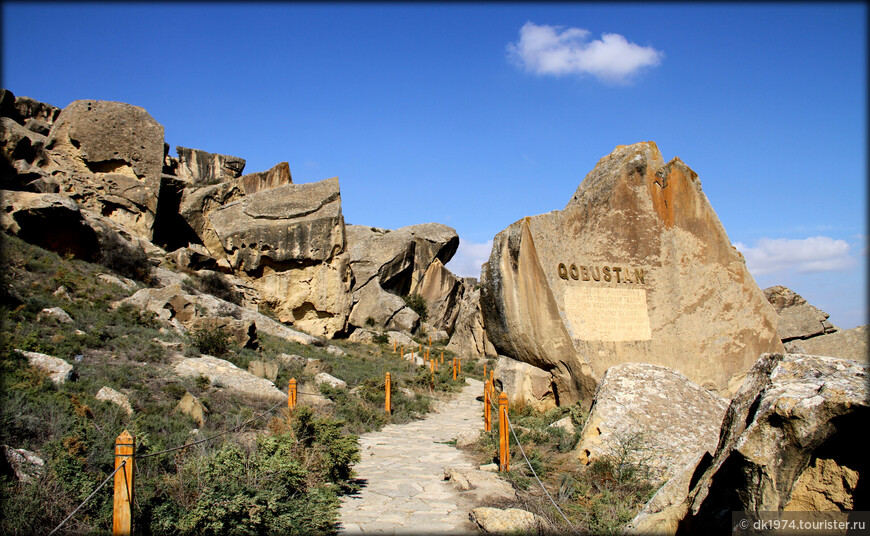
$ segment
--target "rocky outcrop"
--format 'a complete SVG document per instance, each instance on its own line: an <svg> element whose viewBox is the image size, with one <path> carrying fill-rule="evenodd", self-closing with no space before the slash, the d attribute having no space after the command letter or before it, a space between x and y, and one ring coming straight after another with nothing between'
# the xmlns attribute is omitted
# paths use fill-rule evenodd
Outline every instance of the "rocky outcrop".
<svg viewBox="0 0 870 536"><path fill-rule="evenodd" d="M192 186L199 186L215 184L240 177L245 166L245 160L237 157L207 152L205 151L177 146L176 151L178 155L175 175Z"/></svg>
<svg viewBox="0 0 870 536"><path fill-rule="evenodd" d="M120 407L129 415L133 415L133 409L130 403L129 399L126 395L104 385L97 393L95 397L97 400L104 401L114 404Z"/></svg>
<svg viewBox="0 0 870 536"><path fill-rule="evenodd" d="M287 395L275 387L273 383L266 379L257 377L227 361L210 356L204 355L196 358L185 358L175 364L173 368L176 374L183 377L196 377L203 376L209 379L211 385L218 386L253 396L275 400L286 399Z"/></svg>
<svg viewBox="0 0 870 536"><path fill-rule="evenodd" d="M23 125L30 130L44 135L48 134L51 128L61 111L59 108L46 103L41 102L26 96L20 96L15 98L14 107Z"/></svg>
<svg viewBox="0 0 870 536"><path fill-rule="evenodd" d="M487 334L497 351L551 372L559 403L591 402L597 380L612 366L627 361L647 362L679 370L697 384L725 392L733 376L744 373L762 352L781 351L776 314L746 269L744 259L730 243L721 224L702 191L696 174L677 158L665 163L654 142L618 147L587 175L565 209L522 219L495 236L490 260L483 266L481 304Z"/></svg>
<svg viewBox="0 0 870 536"><path fill-rule="evenodd" d="M46 162L44 148L47 141L45 135L32 131L9 117L0 117L0 174L0 188L14 190L25 190L37 192L55 192L59 189L57 185L49 182L46 177L46 173L38 167Z"/></svg>
<svg viewBox="0 0 870 536"><path fill-rule="evenodd" d="M70 380L74 380L76 376L72 365L68 363L64 360L50 355L29 351L16 350L14 351L27 358L30 366L41 370L48 374L51 381L58 385Z"/></svg>
<svg viewBox="0 0 870 536"><path fill-rule="evenodd" d="M640 363L622 363L608 369L598 386L594 402L575 451L581 464L589 464L597 459L610 458L635 464L648 471L648 478L653 483L659 483L669 478L704 452L715 452L722 422L727 406L726 400L696 385L679 372L659 366Z"/></svg>
<svg viewBox="0 0 870 536"><path fill-rule="evenodd" d="M258 172L244 175L239 180L246 195L250 195L260 191L292 183L292 179L288 162L281 162L269 170L262 172Z"/></svg>
<svg viewBox="0 0 870 536"><path fill-rule="evenodd" d="M690 534L702 529L706 533L731 534L731 511L750 511L867 510L866 477L869 465L864 454L862 425L870 416L867 375L869 364L838 358L772 353L762 355L749 372L739 391L732 400L724 417L716 453L699 459L697 466L684 469L659 491L629 526L634 532L648 534Z"/></svg>
<svg viewBox="0 0 870 536"><path fill-rule="evenodd" d="M867 325L845 330L841 329L828 322L829 314L808 303L804 298L786 287L774 286L764 290L765 295L780 317L778 333L783 342L786 352L793 353L837 357L847 359L868 360L868 342Z"/></svg>
<svg viewBox="0 0 870 536"><path fill-rule="evenodd" d="M43 308L37 315L36 322L47 322L71 324L75 321L60 307L54 307L52 308Z"/></svg>
<svg viewBox="0 0 870 536"><path fill-rule="evenodd" d="M278 365L276 362L256 360L251 360L248 365L248 372L256 376L267 379L270 381L275 382L278 374Z"/></svg>
<svg viewBox="0 0 870 536"><path fill-rule="evenodd" d="M828 321L829 315L808 303L804 298L788 288L781 286L773 286L763 290L765 296L779 316L778 335L783 342L795 339L804 339L837 331L837 328Z"/></svg>
<svg viewBox="0 0 870 536"><path fill-rule="evenodd" d="M543 370L523 362L504 356L499 355L494 372L496 385L499 390L505 392L508 396L509 403L523 406L528 405L539 411L546 411L556 406L556 402L550 374Z"/></svg>
<svg viewBox="0 0 870 536"><path fill-rule="evenodd" d="M448 335L453 333L455 323L459 313L461 302L465 289L461 281L453 274L436 258L429 266L418 286L418 293L426 300L428 317L427 321L434 329L446 331Z"/></svg>
<svg viewBox="0 0 870 536"><path fill-rule="evenodd" d="M462 357L493 357L498 354L486 334L483 322L483 318L480 307L480 289L473 285L469 286L466 281L466 288L459 306L459 310L452 335L446 349L451 351Z"/></svg>
<svg viewBox="0 0 870 536"><path fill-rule="evenodd" d="M0 461L0 475L12 477L16 480L22 483L29 483L43 474L45 470L45 460L43 459L34 452L24 449L14 449L6 445L2 445L3 457Z"/></svg>

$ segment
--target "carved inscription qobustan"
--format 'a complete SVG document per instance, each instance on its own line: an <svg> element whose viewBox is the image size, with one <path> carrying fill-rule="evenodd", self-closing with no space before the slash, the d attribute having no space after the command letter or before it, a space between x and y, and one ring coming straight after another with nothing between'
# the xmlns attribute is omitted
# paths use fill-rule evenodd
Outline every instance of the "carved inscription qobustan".
<svg viewBox="0 0 870 536"><path fill-rule="evenodd" d="M591 341L611 341L615 342L652 340L646 297L646 290L626 288L607 288L587 286L568 286L564 295L566 316L572 327L576 339Z"/></svg>

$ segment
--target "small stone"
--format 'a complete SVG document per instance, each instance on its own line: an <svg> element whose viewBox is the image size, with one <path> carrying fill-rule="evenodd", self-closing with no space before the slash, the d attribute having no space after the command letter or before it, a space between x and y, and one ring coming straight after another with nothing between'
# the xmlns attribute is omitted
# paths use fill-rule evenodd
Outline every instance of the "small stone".
<svg viewBox="0 0 870 536"><path fill-rule="evenodd" d="M37 322L54 321L62 323L73 323L73 319L62 309L58 307L51 308L43 308L37 316Z"/></svg>
<svg viewBox="0 0 870 536"><path fill-rule="evenodd" d="M481 465L478 470L489 472L498 472L498 465L494 463L490 463L490 464Z"/></svg>
<svg viewBox="0 0 870 536"><path fill-rule="evenodd" d="M109 387L103 386L98 392L95 398L98 400L109 402L120 406L129 415L133 415L133 409L130 404L129 399L127 396Z"/></svg>
<svg viewBox="0 0 870 536"><path fill-rule="evenodd" d="M334 388L344 389L348 388L346 382L331 375L324 372L322 372L315 375L314 378L315 383L319 385L325 383L329 385Z"/></svg>
<svg viewBox="0 0 870 536"><path fill-rule="evenodd" d="M67 290L64 286L60 286L53 294L55 296L61 299L63 299L69 302L73 301Z"/></svg>
<svg viewBox="0 0 870 536"><path fill-rule="evenodd" d="M515 508L502 509L486 507L474 508L470 515L470 519L476 523L486 532L495 533L531 532L546 526L545 520L539 516L527 511Z"/></svg>

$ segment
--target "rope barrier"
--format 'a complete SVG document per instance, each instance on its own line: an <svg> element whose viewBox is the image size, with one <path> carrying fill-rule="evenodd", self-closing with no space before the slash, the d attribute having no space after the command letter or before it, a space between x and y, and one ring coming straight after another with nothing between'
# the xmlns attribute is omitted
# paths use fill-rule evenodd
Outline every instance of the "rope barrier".
<svg viewBox="0 0 870 536"><path fill-rule="evenodd" d="M87 502L91 500L102 487L120 470L125 467L126 463L125 459L88 497L53 530L48 534L51 536L56 532L78 512Z"/></svg>
<svg viewBox="0 0 870 536"><path fill-rule="evenodd" d="M578 535L580 534L558 506L536 473L525 453L511 422L509 416L506 415L508 426L519 448L522 455L532 474L550 501L574 533ZM497 409L497 408L490 399L490 404Z"/></svg>

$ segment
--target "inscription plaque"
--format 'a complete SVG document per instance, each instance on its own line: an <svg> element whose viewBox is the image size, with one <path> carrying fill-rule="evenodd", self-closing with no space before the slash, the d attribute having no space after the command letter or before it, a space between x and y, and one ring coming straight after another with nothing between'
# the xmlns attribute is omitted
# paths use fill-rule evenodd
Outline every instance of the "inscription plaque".
<svg viewBox="0 0 870 536"><path fill-rule="evenodd" d="M645 289L607 288L580 286L569 286L564 295L566 316L572 327L575 337L581 340L596 341L610 341L614 342L651 340L651 332Z"/></svg>

